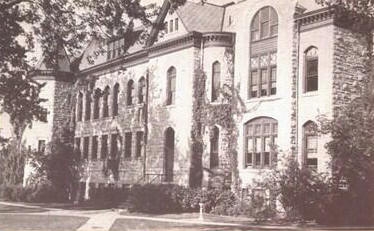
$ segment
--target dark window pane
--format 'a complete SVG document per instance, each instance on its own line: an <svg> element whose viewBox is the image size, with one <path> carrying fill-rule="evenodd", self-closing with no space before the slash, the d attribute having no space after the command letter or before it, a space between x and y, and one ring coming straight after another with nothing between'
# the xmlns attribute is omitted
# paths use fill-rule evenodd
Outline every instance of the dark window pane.
<svg viewBox="0 0 374 231"><path fill-rule="evenodd" d="M131 132L127 132L126 134L125 132L125 158L129 158L131 157L132 141L132 134Z"/></svg>
<svg viewBox="0 0 374 231"><path fill-rule="evenodd" d="M91 158L92 160L96 160L97 159L98 145L98 136L93 136L92 139L92 151Z"/></svg>
<svg viewBox="0 0 374 231"><path fill-rule="evenodd" d="M108 151L108 135L104 135L102 136L101 151L101 159L105 159L107 157Z"/></svg>
<svg viewBox="0 0 374 231"><path fill-rule="evenodd" d="M269 152L265 152L264 155L264 164L265 166L269 166L270 164L270 153Z"/></svg>

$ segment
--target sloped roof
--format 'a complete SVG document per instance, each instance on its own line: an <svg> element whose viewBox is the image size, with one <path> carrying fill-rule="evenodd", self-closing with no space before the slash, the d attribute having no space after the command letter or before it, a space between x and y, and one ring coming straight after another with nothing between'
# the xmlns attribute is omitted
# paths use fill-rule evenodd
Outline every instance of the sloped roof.
<svg viewBox="0 0 374 231"><path fill-rule="evenodd" d="M183 24L186 28L187 31L207 32L220 31L222 30L222 22L224 15L224 7L214 5L207 3L196 3L187 1L184 5L177 9L177 14L181 19Z"/></svg>
<svg viewBox="0 0 374 231"><path fill-rule="evenodd" d="M58 57L58 70L61 71L70 72L70 60L68 55L67 54L65 49L64 48L60 48L59 50ZM43 56L37 64L36 63L35 69L38 70L50 70L53 68L47 63L46 58L46 56Z"/></svg>

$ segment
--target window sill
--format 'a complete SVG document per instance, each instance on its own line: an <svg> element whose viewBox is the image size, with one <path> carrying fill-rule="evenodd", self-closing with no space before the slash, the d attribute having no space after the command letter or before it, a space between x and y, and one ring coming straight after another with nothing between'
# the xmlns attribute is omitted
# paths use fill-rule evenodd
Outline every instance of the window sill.
<svg viewBox="0 0 374 231"><path fill-rule="evenodd" d="M302 93L302 95L300 96L305 97L312 97L320 95L318 93L318 89L317 91L313 91Z"/></svg>
<svg viewBox="0 0 374 231"><path fill-rule="evenodd" d="M281 99L282 98L276 95L270 95L272 96L267 96L252 98L246 100L247 103L258 102L262 102L273 101Z"/></svg>

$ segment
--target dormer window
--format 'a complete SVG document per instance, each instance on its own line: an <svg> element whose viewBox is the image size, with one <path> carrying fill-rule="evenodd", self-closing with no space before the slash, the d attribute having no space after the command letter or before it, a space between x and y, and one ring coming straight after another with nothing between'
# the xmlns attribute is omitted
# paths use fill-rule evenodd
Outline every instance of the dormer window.
<svg viewBox="0 0 374 231"><path fill-rule="evenodd" d="M124 38L119 38L121 39L118 39L111 41L107 43L107 60L113 59L118 57L122 55L124 52Z"/></svg>
<svg viewBox="0 0 374 231"><path fill-rule="evenodd" d="M169 27L170 34L172 31L173 33L173 28L174 24L173 26L173 20L170 20Z"/></svg>
<svg viewBox="0 0 374 231"><path fill-rule="evenodd" d="M176 18L165 22L165 24L164 28L165 34L166 34L178 31L179 27L179 20L180 19Z"/></svg>

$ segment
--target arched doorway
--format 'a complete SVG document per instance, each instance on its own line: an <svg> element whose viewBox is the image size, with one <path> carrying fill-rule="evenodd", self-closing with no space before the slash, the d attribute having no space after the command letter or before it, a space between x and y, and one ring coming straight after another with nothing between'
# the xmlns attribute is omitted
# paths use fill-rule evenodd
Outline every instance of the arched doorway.
<svg viewBox="0 0 374 231"><path fill-rule="evenodd" d="M174 157L175 141L175 133L173 129L169 127L170 128L167 128L165 132L164 149L164 167L165 181L168 182L172 182L173 180Z"/></svg>

